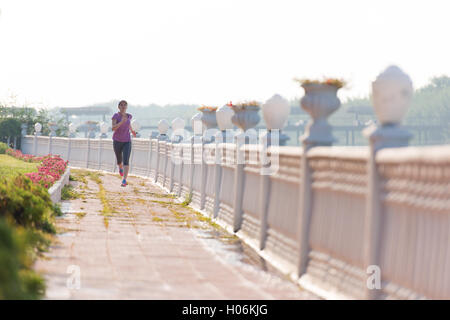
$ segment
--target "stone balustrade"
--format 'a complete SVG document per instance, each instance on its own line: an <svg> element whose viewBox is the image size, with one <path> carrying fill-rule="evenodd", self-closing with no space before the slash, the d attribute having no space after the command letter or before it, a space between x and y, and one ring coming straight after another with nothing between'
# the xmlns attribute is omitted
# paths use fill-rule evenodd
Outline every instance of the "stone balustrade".
<svg viewBox="0 0 450 320"><path fill-rule="evenodd" d="M236 179L236 145L231 143L204 145L206 157L202 159L201 144L175 143L153 139L134 138L130 173L148 177L182 199L192 197L192 205L240 236L278 268L294 277L298 276L299 248L300 184L303 171L301 158L306 157L301 147L273 146L266 150L268 157L275 154L278 159L278 169L274 174L260 175L261 163L258 145L242 145L242 149L247 155L241 179ZM380 150L376 159L382 185L378 193L383 215L380 237L380 266L382 281L381 298L450 298L450 277L447 271L450 264L450 146L430 147L409 147ZM368 275L364 264L364 225L367 202L369 147L315 147L306 153L311 172L310 199L312 210L308 243L308 260L305 273L300 275L300 283L309 289L326 291L331 298L364 298ZM72 166L117 172L111 140L53 137L51 153L61 155ZM24 136L22 144L23 153L45 156L49 149L49 136ZM241 202L237 211L235 192L241 193ZM257 160L247 157L252 148L258 156ZM221 153L221 163L215 163L215 153Z"/></svg>
<svg viewBox="0 0 450 320"><path fill-rule="evenodd" d="M271 264L297 281L304 287L325 298L388 299L450 299L450 145L427 147L407 147L410 136L398 122L408 105L408 77L398 69L390 67L374 83L377 89L374 108L380 107L377 113L382 121L380 126L366 129L365 134L370 142L370 147L339 147L331 145L333 140L330 127L326 122L326 107L316 120L314 103L325 99L309 99L308 107L313 119L306 134L302 137L303 147L267 145L267 139L260 139L258 143L245 143L240 133L228 132L231 141L223 142L220 137L225 136L224 132L216 134L215 139L205 141L200 134L182 141L165 136L167 121L162 123L159 138L133 138L129 173L147 177L182 200L188 200L192 206L244 240ZM69 161L71 166L118 172L111 140L47 137L36 135L23 136L21 144L23 153L39 155L58 154ZM392 103L400 103L402 110L392 113ZM389 95L384 96L385 83L389 83Z"/></svg>

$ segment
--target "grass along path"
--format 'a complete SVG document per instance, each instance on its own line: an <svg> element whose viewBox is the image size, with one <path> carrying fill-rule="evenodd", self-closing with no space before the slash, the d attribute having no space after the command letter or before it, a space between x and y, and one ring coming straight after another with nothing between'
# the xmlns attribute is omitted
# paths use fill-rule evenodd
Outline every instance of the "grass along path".
<svg viewBox="0 0 450 320"><path fill-rule="evenodd" d="M10 156L5 154L0 154L0 176L6 177L10 177L16 174L20 174L37 171L37 167L40 163L32 163L23 161Z"/></svg>

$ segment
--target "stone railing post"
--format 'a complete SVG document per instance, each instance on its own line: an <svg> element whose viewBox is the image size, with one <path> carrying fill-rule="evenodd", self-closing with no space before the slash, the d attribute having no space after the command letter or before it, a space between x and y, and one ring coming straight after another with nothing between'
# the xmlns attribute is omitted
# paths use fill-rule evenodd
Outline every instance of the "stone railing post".
<svg viewBox="0 0 450 320"><path fill-rule="evenodd" d="M90 167L89 166L89 162L90 150L90 143L91 139L88 135L87 141L87 145L86 160L86 168Z"/></svg>
<svg viewBox="0 0 450 320"><path fill-rule="evenodd" d="M72 138L71 139L70 134L68 138L67 152L67 156L66 160L69 160L70 161L71 150Z"/></svg>
<svg viewBox="0 0 450 320"><path fill-rule="evenodd" d="M50 123L49 126L50 129L49 140L48 154L52 154L52 151L53 137L56 136L56 131L58 127L57 126L55 123Z"/></svg>
<svg viewBox="0 0 450 320"><path fill-rule="evenodd" d="M207 174L208 166L206 162L206 158L204 145L214 142L215 137L214 133L217 133L216 129L217 125L216 114L216 110L203 110L202 113L201 120L203 125L206 129L203 134L201 142L202 144L201 152L202 150L201 165L201 176L200 199L200 209L205 209L206 196Z"/></svg>
<svg viewBox="0 0 450 320"><path fill-rule="evenodd" d="M147 175L150 179L151 173L151 168L152 150L152 135L150 132L149 139L149 148L147 160Z"/></svg>
<svg viewBox="0 0 450 320"><path fill-rule="evenodd" d="M164 142L164 146L163 163L163 176L161 185L163 186L164 188L167 175L167 165L169 161L169 155L168 151L169 147L169 139L166 139Z"/></svg>
<svg viewBox="0 0 450 320"><path fill-rule="evenodd" d="M259 105L235 106L230 104L230 106L234 112L233 116L231 118L232 123L239 127L241 132L234 136L235 146L236 146L235 155L236 165L235 169L234 184L235 189L234 194L233 221L233 229L235 233L240 229L242 222L242 214L243 194L245 179L244 171L245 163L245 152L242 147L248 143L257 143L258 138L254 127L260 122L259 109L260 109Z"/></svg>
<svg viewBox="0 0 450 320"><path fill-rule="evenodd" d="M207 141L206 142L203 135L201 142L201 155L202 153L201 162L201 174L200 195L200 208L201 210L205 208L206 196L207 172L207 167L205 151L205 147L204 147L206 143L211 142L211 140Z"/></svg>
<svg viewBox="0 0 450 320"><path fill-rule="evenodd" d="M72 138L76 136L75 135L76 129L77 129L75 124L74 123L70 123L68 127L69 131L68 139L67 154L67 160L71 161L70 160L71 150Z"/></svg>
<svg viewBox="0 0 450 320"><path fill-rule="evenodd" d="M24 143L25 136L27 135L27 133L28 125L26 123L22 123L21 126L21 137L20 144L22 150Z"/></svg>
<svg viewBox="0 0 450 320"><path fill-rule="evenodd" d="M136 138L140 138L141 136L139 131L140 131L141 126L137 119L134 120L130 122L132 123L130 124L132 129L134 130L136 134Z"/></svg>
<svg viewBox="0 0 450 320"><path fill-rule="evenodd" d="M178 180L179 181L177 193L177 196L180 197L182 193L183 178L184 166L184 148L182 147L180 147L179 154L179 162L180 160L179 166L180 164Z"/></svg>
<svg viewBox="0 0 450 320"><path fill-rule="evenodd" d="M42 125L40 123L36 123L34 127L35 128L34 139L34 154L36 157L37 153L37 137L41 135L41 133Z"/></svg>
<svg viewBox="0 0 450 320"><path fill-rule="evenodd" d="M133 145L134 137L135 136L131 135L130 139L132 147L131 150L130 160L129 167L129 172L131 173L134 166L134 151ZM131 128L135 131L136 135L136 139L140 137L140 133L138 136L138 131L139 131L141 126L139 122L137 120L133 120L131 123Z"/></svg>
<svg viewBox="0 0 450 320"><path fill-rule="evenodd" d="M33 155L35 155L36 157L37 153L37 132L35 132L34 135L33 150Z"/></svg>
<svg viewBox="0 0 450 320"><path fill-rule="evenodd" d="M269 200L270 185L271 185L269 172L270 168L270 162L267 156L267 148L270 143L268 140L268 135L267 133L260 136L260 146L261 144L260 157L261 168L260 177L260 188L259 211L261 215L261 219L259 239L259 246L260 250L264 250L267 236L267 220Z"/></svg>
<svg viewBox="0 0 450 320"><path fill-rule="evenodd" d="M100 137L103 138L107 138L108 124L105 122L101 122L100 125L100 130L101 134Z"/></svg>
<svg viewBox="0 0 450 320"><path fill-rule="evenodd" d="M267 145L277 145L284 146L290 138L285 134L281 132L285 125L290 112L290 106L288 101L279 95L275 94L262 105L263 116L267 127L267 131L265 140Z"/></svg>
<svg viewBox="0 0 450 320"><path fill-rule="evenodd" d="M102 167L102 160L103 149L102 147L103 143L102 142L104 138L108 138L107 137L108 126L107 123L103 121L103 122L100 123L100 129L101 135L100 133L98 147L99 148L98 153L98 169L100 170Z"/></svg>
<svg viewBox="0 0 450 320"><path fill-rule="evenodd" d="M220 209L219 204L220 206L221 183L222 177L222 172L224 149L224 143L231 143L234 139L233 131L230 129L225 129L215 135L214 141L215 145L215 154L214 177L214 200L213 217L217 217Z"/></svg>
<svg viewBox="0 0 450 320"><path fill-rule="evenodd" d="M156 157L157 155L156 161L156 165L154 181L155 183L158 182L159 169L160 157L160 141L165 141L168 139L167 134L167 132L169 128L169 123L164 119L163 119L158 122L158 128L159 134L157 138L158 140L157 144Z"/></svg>
<svg viewBox="0 0 450 320"><path fill-rule="evenodd" d="M193 184L195 165L194 149L194 145L197 143L202 143L203 125L201 119L202 115L201 113L197 113L191 118L191 122L193 130L193 136L191 137L190 154L190 174L189 193L189 197L192 197L193 189Z"/></svg>
<svg viewBox="0 0 450 320"><path fill-rule="evenodd" d="M88 144L86 162L86 168L89 168L89 159L91 150L91 139L95 139L95 131L97 124L96 122L92 121L91 121L86 122L86 123L88 127L88 138L87 142Z"/></svg>
<svg viewBox="0 0 450 320"><path fill-rule="evenodd" d="M215 155L214 178L214 200L213 217L215 218L218 216L220 200L220 190L222 171L222 154L223 132L216 133L215 142Z"/></svg>
<svg viewBox="0 0 450 320"><path fill-rule="evenodd" d="M219 210L221 187L222 168L223 150L223 143L232 142L234 138L233 131L233 124L231 120L234 114L233 110L228 105L224 105L216 110L216 118L217 124L220 130L215 137L215 167L214 174L215 178L214 193L214 202L213 217L215 218L218 216Z"/></svg>
<svg viewBox="0 0 450 320"><path fill-rule="evenodd" d="M172 135L170 140L174 143L178 143L182 142L184 138L184 134L185 122L184 120L178 117L171 121L172 131Z"/></svg>
<svg viewBox="0 0 450 320"><path fill-rule="evenodd" d="M299 138L303 146L303 154L301 164L299 206L300 215L298 220L299 226L299 247L298 278L306 272L309 252L309 235L312 210L312 180L311 176L312 174L308 159L308 151L315 146L331 146L336 140L332 134L332 127L328 123L327 119L332 113L338 109L340 105L340 101L336 94L339 87L323 83L303 84L305 94L300 102L303 109L309 113L312 119L308 123L304 135Z"/></svg>
<svg viewBox="0 0 450 320"><path fill-rule="evenodd" d="M170 193L172 193L173 192L174 182L175 161L178 161L174 158L176 157L175 152L175 143L171 142L171 146L170 144L171 150L170 157L169 161L170 161L169 180L169 184L168 188Z"/></svg>
<svg viewBox="0 0 450 320"><path fill-rule="evenodd" d="M233 231L236 232L240 229L242 221L242 205L243 201L244 179L245 151L241 149L245 143L246 136L245 133L241 133L235 136L235 144L236 148L235 152L235 158L236 164L235 168L234 185L235 188L234 193L233 220Z"/></svg>
<svg viewBox="0 0 450 320"><path fill-rule="evenodd" d="M98 170L102 169L101 168L102 149L102 141L103 139L101 134L98 139L99 140L98 145Z"/></svg>
<svg viewBox="0 0 450 320"><path fill-rule="evenodd" d="M52 135L49 135L48 150L48 152L46 153L51 154L52 152Z"/></svg>
<svg viewBox="0 0 450 320"><path fill-rule="evenodd" d="M396 66L391 66L381 73L372 84L373 102L375 114L381 126L372 125L364 130L364 135L369 139L370 149L370 153L368 165L368 183L367 204L364 222L364 259L365 267L374 266L380 267L381 218L383 210L381 195L382 194L380 178L377 168L376 159L376 153L383 148L407 146L412 135L404 128L400 124L410 104L413 92L412 82L408 75ZM376 299L379 292L377 289L370 289L367 285L366 299Z"/></svg>
<svg viewBox="0 0 450 320"><path fill-rule="evenodd" d="M169 192L173 192L174 185L174 181L175 165L176 165L175 161L179 161L180 171L182 171L182 148L177 148L179 152L179 155L174 155L175 146L183 141L183 136L185 124L184 120L180 118L175 118L171 123L173 132L171 141L172 143L171 162L170 173L170 177ZM178 184L181 185L181 176Z"/></svg>
<svg viewBox="0 0 450 320"><path fill-rule="evenodd" d="M160 157L159 153L160 149L159 139L157 140L156 151L156 165L155 170L154 183L156 183L158 179L159 167Z"/></svg>
<svg viewBox="0 0 450 320"><path fill-rule="evenodd" d="M268 130L260 136L260 143L261 147L260 152L260 161L261 165L260 180L260 197L259 201L261 218L259 242L259 246L261 250L264 249L267 236L267 225L270 185L271 163L267 156L267 148L271 145L285 145L289 137L286 135L280 133L285 124L290 112L289 102L277 94L264 103L262 107L264 117Z"/></svg>
<svg viewBox="0 0 450 320"><path fill-rule="evenodd" d="M90 148L91 138L95 138L94 128L95 124L91 123L88 123L88 129L87 146L86 164L86 168L89 168L89 164Z"/></svg>
<svg viewBox="0 0 450 320"><path fill-rule="evenodd" d="M134 138L131 134L130 140L131 146L130 158L129 165L129 173L133 173L132 172L134 157L133 145L134 143Z"/></svg>

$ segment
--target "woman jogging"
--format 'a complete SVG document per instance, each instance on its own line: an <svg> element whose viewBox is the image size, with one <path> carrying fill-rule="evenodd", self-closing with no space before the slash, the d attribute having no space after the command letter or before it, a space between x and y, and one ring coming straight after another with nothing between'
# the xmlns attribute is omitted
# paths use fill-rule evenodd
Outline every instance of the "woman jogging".
<svg viewBox="0 0 450 320"><path fill-rule="evenodd" d="M137 134L132 129L130 124L132 116L131 114L126 113L127 107L127 102L124 100L120 101L118 106L119 112L113 115L112 120L112 131L114 131L113 138L113 148L116 156L117 164L119 167L119 173L123 178L121 186L125 187L127 184L126 178L127 179L129 168L129 159L131 151L131 143L130 130L135 138Z"/></svg>

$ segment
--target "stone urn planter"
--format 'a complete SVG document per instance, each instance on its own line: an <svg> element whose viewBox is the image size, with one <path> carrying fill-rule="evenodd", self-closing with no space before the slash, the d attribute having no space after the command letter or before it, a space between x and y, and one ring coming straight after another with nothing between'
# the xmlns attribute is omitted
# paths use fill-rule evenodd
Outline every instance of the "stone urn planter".
<svg viewBox="0 0 450 320"><path fill-rule="evenodd" d="M202 113L201 120L206 129L210 129L215 128L217 127L216 112L217 108L215 107L204 107L199 109Z"/></svg>
<svg viewBox="0 0 450 320"><path fill-rule="evenodd" d="M203 134L203 142L205 143L209 143L213 141L214 139L214 134L215 134L217 130L210 130L217 127L217 123L216 114L217 107L205 106L198 108L198 110L202 112L201 116L201 120L205 130Z"/></svg>
<svg viewBox="0 0 450 320"><path fill-rule="evenodd" d="M340 87L339 86L325 83L303 83L302 86L305 91L305 95L300 101L302 109L309 113L312 119L309 122L306 127L305 134L302 138L302 141L307 144L330 145L337 140L332 136L332 129L327 120L328 117L340 107L340 101L337 96L337 92Z"/></svg>
<svg viewBox="0 0 450 320"><path fill-rule="evenodd" d="M88 137L91 138L95 138L95 130L98 124L97 122L93 121L87 121L86 123L88 130Z"/></svg>
<svg viewBox="0 0 450 320"><path fill-rule="evenodd" d="M56 136L56 131L58 128L57 124L53 122L51 122L47 125L49 125L50 132L50 136Z"/></svg>
<svg viewBox="0 0 450 320"><path fill-rule="evenodd" d="M244 132L251 128L253 128L259 123L260 119L259 112L260 108L259 105L231 105L230 107L234 110L234 114L231 119L233 124L234 124L238 127Z"/></svg>
<svg viewBox="0 0 450 320"><path fill-rule="evenodd" d="M23 136L27 135L27 133L28 125L26 123L22 123L21 126L21 135Z"/></svg>

